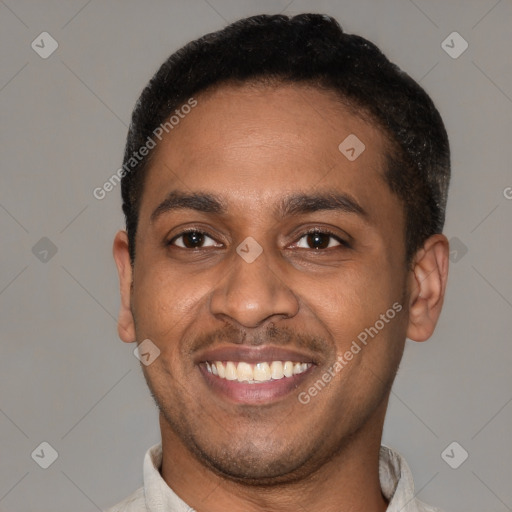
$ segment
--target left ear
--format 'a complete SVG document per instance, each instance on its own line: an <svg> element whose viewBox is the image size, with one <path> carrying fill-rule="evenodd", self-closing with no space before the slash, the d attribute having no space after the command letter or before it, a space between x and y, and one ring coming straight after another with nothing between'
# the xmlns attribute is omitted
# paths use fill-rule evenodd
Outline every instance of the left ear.
<svg viewBox="0 0 512 512"><path fill-rule="evenodd" d="M428 238L421 249L417 251L414 260L413 268L410 273L409 322L407 332L407 337L415 341L425 341L432 335L440 315L444 299L449 265L449 243L446 237L440 233Z"/></svg>

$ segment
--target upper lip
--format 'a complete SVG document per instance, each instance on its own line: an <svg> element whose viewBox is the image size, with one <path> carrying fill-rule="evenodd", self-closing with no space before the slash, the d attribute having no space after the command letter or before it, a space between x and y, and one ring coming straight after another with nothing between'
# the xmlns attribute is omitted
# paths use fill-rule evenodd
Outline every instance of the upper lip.
<svg viewBox="0 0 512 512"><path fill-rule="evenodd" d="M199 351L193 361L197 364L208 361L227 361L252 363L278 361L287 361L318 364L318 356L307 351L289 348L265 345L258 346L238 345L226 345Z"/></svg>

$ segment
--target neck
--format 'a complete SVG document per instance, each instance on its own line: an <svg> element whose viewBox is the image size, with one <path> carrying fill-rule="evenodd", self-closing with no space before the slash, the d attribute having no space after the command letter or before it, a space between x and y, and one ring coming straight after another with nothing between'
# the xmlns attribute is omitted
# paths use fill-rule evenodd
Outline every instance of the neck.
<svg viewBox="0 0 512 512"><path fill-rule="evenodd" d="M198 512L225 512L225 510L244 510L244 512L296 512L302 502L309 512L384 512L387 508L387 503L381 491L379 476L379 453L385 412L387 403L383 403L374 416L358 432L354 433L340 451L321 467L307 477L291 483L268 486L248 486L220 476L202 463L188 451L170 428L162 415L160 416L163 456L161 472L164 480L181 499Z"/></svg>

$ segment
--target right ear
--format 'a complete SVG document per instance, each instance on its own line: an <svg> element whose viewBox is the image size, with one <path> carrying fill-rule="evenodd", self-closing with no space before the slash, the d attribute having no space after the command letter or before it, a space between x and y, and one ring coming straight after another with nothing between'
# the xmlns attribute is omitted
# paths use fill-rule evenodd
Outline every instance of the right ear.
<svg viewBox="0 0 512 512"><path fill-rule="evenodd" d="M121 304L118 319L118 334L122 341L129 343L136 341L135 326L131 308L132 272L132 267L130 259L128 237L126 231L122 230L116 234L113 245L113 254L119 275Z"/></svg>

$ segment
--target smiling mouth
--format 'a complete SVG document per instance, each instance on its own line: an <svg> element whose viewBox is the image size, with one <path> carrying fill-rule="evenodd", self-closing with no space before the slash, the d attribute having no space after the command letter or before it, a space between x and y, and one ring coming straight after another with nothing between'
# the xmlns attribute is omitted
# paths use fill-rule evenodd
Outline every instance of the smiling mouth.
<svg viewBox="0 0 512 512"><path fill-rule="evenodd" d="M294 395L300 386L304 384L322 362L317 353L301 349L268 345L257 346L228 344L213 347L197 353L194 361L203 378L208 390L222 400L227 400L232 403L250 405L265 405L276 404Z"/></svg>
<svg viewBox="0 0 512 512"><path fill-rule="evenodd" d="M287 379L305 372L312 366L312 363L287 361L277 361L250 363L242 361L238 362L234 361L207 361L203 363L209 373L221 379L229 381L236 381L240 383L257 384L266 383L283 379Z"/></svg>

